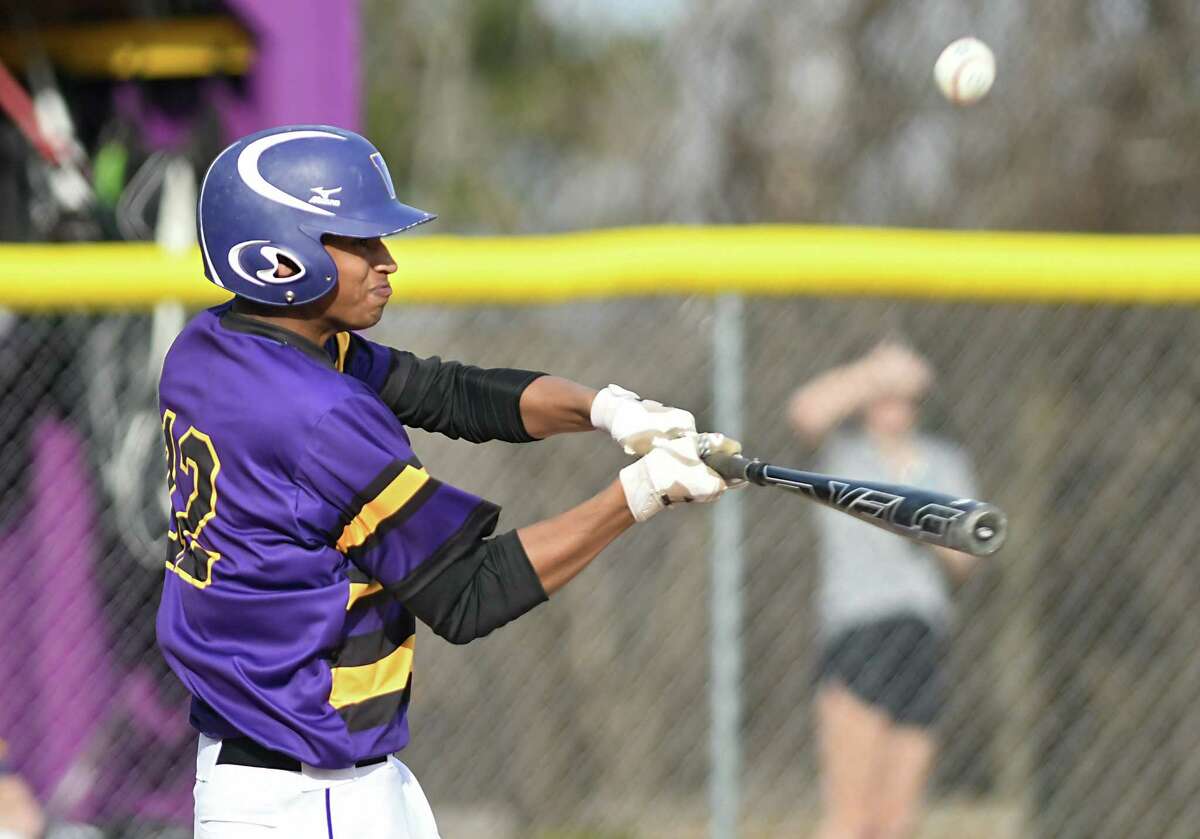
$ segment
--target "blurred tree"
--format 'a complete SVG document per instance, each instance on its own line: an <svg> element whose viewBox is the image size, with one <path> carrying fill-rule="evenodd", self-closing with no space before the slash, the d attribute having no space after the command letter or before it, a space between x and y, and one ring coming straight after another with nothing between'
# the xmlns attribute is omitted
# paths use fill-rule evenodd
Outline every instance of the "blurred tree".
<svg viewBox="0 0 1200 839"><path fill-rule="evenodd" d="M367 0L368 126L389 153L409 197L440 209L457 229L527 231L678 220L710 219L1087 230L1187 230L1200 220L1200 205L1189 199L1200 185L1200 145L1187 141L1200 127L1200 68L1191 46L1200 25L1200 7L1185 0L1067 0L1063 3L866 0L836 4L694 0L638 27L615 27L602 2L552 3L547 0L449 0L434 5ZM933 60L944 43L967 31L981 36L997 51L1000 78L991 97L978 107L960 110L941 100L930 80ZM707 190L712 194L699 208L693 197Z"/></svg>

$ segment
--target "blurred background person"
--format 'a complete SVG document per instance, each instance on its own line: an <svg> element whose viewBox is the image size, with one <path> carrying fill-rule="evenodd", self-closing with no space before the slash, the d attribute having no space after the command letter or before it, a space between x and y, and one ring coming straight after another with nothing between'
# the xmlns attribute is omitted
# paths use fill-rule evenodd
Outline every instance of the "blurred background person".
<svg viewBox="0 0 1200 839"><path fill-rule="evenodd" d="M822 789L822 814L818 839L899 839L913 835L921 814L923 794L937 748L933 729L945 700L942 661L951 613L951 589L972 573L976 557L904 539L835 512L819 510L821 580L818 591L820 658L816 709ZM859 360L823 373L797 390L789 404L789 420L797 433L820 452L820 472L942 488L949 492L978 498L968 457L955 443L918 432L919 405L934 378L930 366L909 347L888 340ZM860 416L861 428L842 430L843 423Z"/></svg>

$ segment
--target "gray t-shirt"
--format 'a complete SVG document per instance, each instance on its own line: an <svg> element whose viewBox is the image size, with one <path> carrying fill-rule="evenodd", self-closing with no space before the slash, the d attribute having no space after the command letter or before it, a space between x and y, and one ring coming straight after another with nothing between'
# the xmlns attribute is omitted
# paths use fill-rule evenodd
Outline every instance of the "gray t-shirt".
<svg viewBox="0 0 1200 839"><path fill-rule="evenodd" d="M880 529L838 512L819 507L820 555L819 617L821 634L826 638L863 623L909 614L924 619L935 628L944 628L953 616L948 588L937 558L930 547ZM874 443L864 433L832 435L821 451L820 470L826 474L926 487L954 495L976 498L976 485L967 456L958 446L937 438L919 435L916 443L917 463L904 475L893 472Z"/></svg>

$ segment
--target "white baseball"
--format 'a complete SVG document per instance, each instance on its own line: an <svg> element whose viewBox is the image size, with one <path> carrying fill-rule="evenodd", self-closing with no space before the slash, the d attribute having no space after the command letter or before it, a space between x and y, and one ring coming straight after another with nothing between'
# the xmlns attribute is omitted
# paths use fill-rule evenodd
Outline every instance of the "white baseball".
<svg viewBox="0 0 1200 839"><path fill-rule="evenodd" d="M969 105L979 101L989 92L995 79L995 59L992 51L984 42L972 37L964 37L953 42L945 48L935 63L934 74L937 85L948 100L958 105Z"/></svg>

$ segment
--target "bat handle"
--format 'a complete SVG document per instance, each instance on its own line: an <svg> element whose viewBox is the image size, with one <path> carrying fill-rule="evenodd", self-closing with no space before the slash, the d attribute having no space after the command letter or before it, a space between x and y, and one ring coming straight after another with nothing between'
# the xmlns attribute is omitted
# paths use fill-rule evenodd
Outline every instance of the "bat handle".
<svg viewBox="0 0 1200 839"><path fill-rule="evenodd" d="M705 463L727 481L739 481L743 480L762 485L762 462L756 459L748 459L740 455L717 452L706 452L702 450L701 457Z"/></svg>

